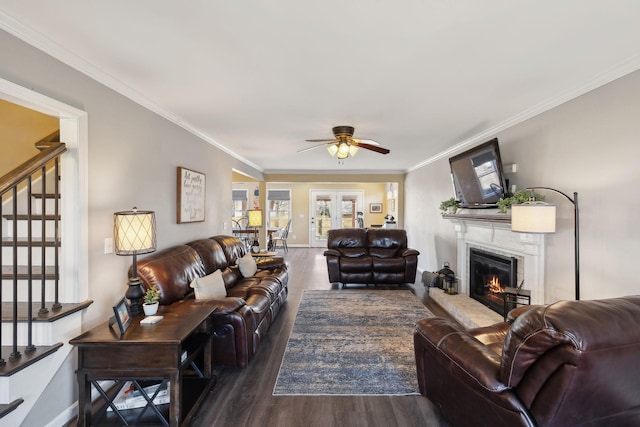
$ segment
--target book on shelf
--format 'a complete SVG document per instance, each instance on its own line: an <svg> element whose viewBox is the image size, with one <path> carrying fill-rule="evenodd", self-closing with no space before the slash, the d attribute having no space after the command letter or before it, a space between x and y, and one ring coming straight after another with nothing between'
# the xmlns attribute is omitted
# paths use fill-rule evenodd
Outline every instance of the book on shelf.
<svg viewBox="0 0 640 427"><path fill-rule="evenodd" d="M115 407L119 410L133 409L145 407L148 402L138 389L134 385L131 381L127 381L112 401ZM170 403L170 383L168 381L165 386L161 389L153 400L154 405ZM157 383L143 388L146 394L151 398L154 394L161 384ZM111 411L113 410L110 405L106 410Z"/></svg>

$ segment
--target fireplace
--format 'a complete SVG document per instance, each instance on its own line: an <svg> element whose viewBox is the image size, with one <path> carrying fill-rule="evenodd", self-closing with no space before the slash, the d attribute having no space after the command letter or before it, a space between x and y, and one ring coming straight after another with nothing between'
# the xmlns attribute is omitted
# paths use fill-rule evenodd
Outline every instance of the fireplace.
<svg viewBox="0 0 640 427"><path fill-rule="evenodd" d="M517 288L517 258L484 251L474 248L470 248L469 257L469 294L471 298L475 299L500 314L504 316L504 302L503 295L505 287Z"/></svg>

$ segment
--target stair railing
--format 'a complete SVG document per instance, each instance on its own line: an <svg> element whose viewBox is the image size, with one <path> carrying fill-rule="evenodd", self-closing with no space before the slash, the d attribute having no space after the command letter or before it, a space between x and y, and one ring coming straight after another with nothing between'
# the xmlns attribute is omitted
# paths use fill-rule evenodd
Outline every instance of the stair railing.
<svg viewBox="0 0 640 427"><path fill-rule="evenodd" d="M3 201L8 194L12 197L13 225L11 237L2 237L2 247L12 247L12 261L10 267L3 264L3 251L0 250L1 281L8 280L12 283L11 315L12 333L10 360L20 359L22 355L18 348L18 309L19 305L18 280L27 280L27 345L24 352L30 352L35 350L32 337L33 319L32 307L33 303L33 281L35 276L41 276L41 297L39 315L48 313L45 298L45 280L54 277L54 302L51 310L59 310L61 306L59 299L59 260L58 256L59 244L58 224L59 220L59 169L60 157L66 150L65 144L58 142L45 142L35 145L42 151L0 178L0 218L3 218ZM54 190L55 210L54 214L55 232L53 243L55 256L52 272L46 268L46 220L46 167L52 160L54 164L55 181ZM18 191L26 185L27 199L27 242L20 242L18 236ZM34 266L32 250L37 247L32 236L33 218L42 220L41 246L42 254L41 266ZM39 176L41 180L42 200L42 211L40 215L34 215L32 211L32 179ZM20 245L28 247L27 266L23 267L18 264L18 249ZM0 286L0 344L2 340L2 329L4 301L2 297L4 287ZM0 366L6 365L0 346Z"/></svg>

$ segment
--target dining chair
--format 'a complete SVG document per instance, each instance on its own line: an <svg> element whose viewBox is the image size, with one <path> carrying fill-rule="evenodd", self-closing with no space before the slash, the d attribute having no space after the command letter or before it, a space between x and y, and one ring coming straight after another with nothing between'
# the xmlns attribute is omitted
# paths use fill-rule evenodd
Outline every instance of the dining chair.
<svg viewBox="0 0 640 427"><path fill-rule="evenodd" d="M284 228L280 232L279 234L274 236L272 241L273 243L273 250L277 250L279 247L283 249L286 254L288 251L287 240L291 224L291 218Z"/></svg>

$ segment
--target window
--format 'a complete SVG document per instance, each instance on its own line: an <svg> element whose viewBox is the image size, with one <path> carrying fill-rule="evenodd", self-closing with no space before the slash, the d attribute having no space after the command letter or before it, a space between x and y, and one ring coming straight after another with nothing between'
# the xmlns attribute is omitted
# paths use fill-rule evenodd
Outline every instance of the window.
<svg viewBox="0 0 640 427"><path fill-rule="evenodd" d="M291 190L268 190L267 196L268 212L268 227L273 228L282 228L286 226L291 216Z"/></svg>
<svg viewBox="0 0 640 427"><path fill-rule="evenodd" d="M232 190L232 220L236 221L243 217L247 217L248 203L248 190L244 189L240 190Z"/></svg>

